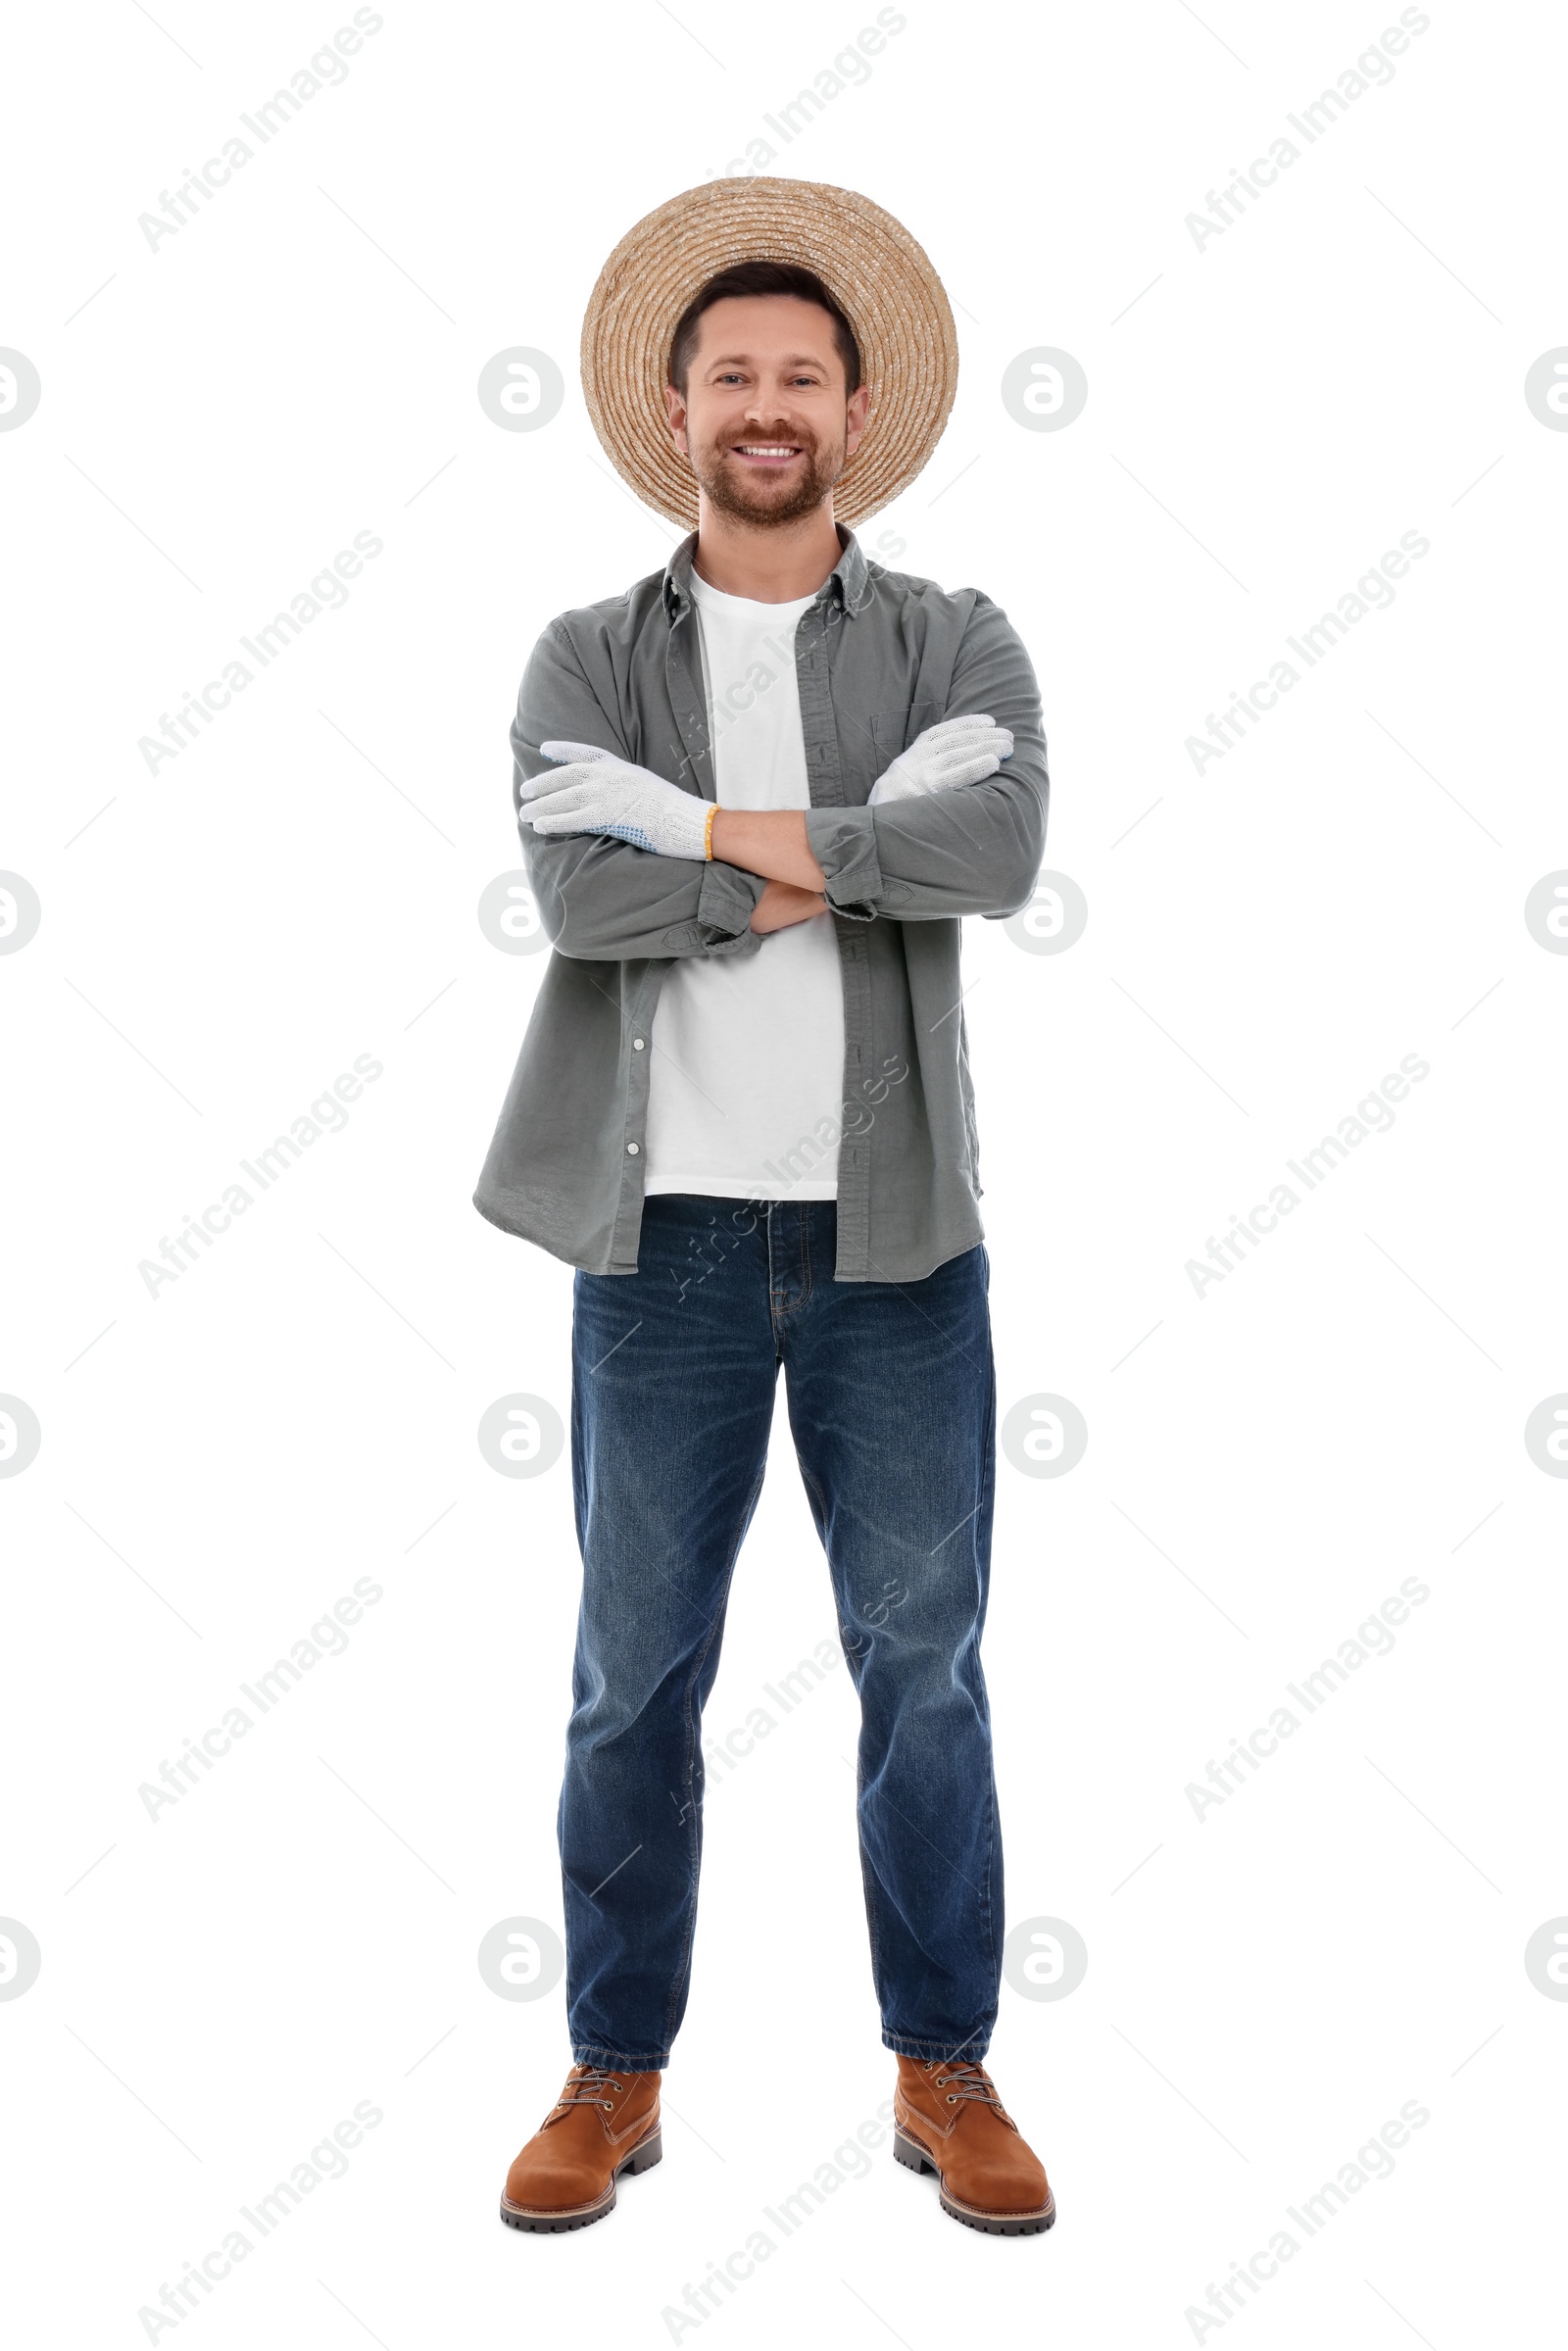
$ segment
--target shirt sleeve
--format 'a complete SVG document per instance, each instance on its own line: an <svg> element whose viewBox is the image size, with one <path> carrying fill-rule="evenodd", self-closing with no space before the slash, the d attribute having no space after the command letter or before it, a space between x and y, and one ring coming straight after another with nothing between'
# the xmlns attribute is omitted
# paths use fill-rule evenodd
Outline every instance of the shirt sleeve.
<svg viewBox="0 0 1568 2351"><path fill-rule="evenodd" d="M543 741L563 740L596 744L625 759L631 756L615 725L587 681L560 623L552 623L537 644L524 673L511 734L514 762L513 798L526 868L546 935L560 955L575 958L605 960L750 954L759 951L762 938L751 930L751 917L765 885L762 878L719 860L705 861L662 857L608 836L587 834L541 836L521 820L521 784L558 765L538 749Z"/></svg>
<svg viewBox="0 0 1568 2351"><path fill-rule="evenodd" d="M805 817L808 843L824 875L827 900L838 913L866 919L879 915L905 921L1013 913L1029 903L1043 857L1049 802L1049 776L1039 692L1030 658L1001 608L979 595L954 665L947 713L986 712L1013 732L1014 750L995 775L978 784L879 806L809 809Z"/></svg>

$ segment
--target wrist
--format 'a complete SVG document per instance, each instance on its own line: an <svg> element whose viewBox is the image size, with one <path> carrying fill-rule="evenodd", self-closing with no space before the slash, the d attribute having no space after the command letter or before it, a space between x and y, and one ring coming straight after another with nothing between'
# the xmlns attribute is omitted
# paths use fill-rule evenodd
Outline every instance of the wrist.
<svg viewBox="0 0 1568 2351"><path fill-rule="evenodd" d="M732 854L734 848L732 819L734 812L723 808L715 803L710 811L706 835L710 856L731 863L744 864L744 860Z"/></svg>
<svg viewBox="0 0 1568 2351"><path fill-rule="evenodd" d="M795 925L830 910L825 895L799 884L768 877L764 884L751 921L752 930L764 934Z"/></svg>
<svg viewBox="0 0 1568 2351"><path fill-rule="evenodd" d="M711 856L770 879L785 881L800 889L820 893L825 887L825 876L810 849L804 809L750 810L718 808L710 830Z"/></svg>

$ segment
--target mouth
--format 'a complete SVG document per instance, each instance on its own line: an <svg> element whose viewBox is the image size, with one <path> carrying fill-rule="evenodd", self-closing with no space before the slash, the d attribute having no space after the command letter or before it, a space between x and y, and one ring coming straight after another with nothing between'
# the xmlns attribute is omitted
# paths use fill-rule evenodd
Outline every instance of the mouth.
<svg viewBox="0 0 1568 2351"><path fill-rule="evenodd" d="M772 443L732 444L730 454L740 459L746 465L759 470L779 470L800 459L804 454L802 445L784 442Z"/></svg>

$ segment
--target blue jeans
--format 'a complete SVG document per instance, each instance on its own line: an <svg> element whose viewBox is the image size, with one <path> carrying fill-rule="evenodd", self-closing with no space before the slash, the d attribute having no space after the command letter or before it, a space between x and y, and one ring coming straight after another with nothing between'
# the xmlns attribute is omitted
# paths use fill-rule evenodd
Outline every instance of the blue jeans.
<svg viewBox="0 0 1568 2351"><path fill-rule="evenodd" d="M860 1703L858 1818L873 1977L887 2047L916 2058L983 2057L997 2011L1003 1927L1003 1876L988 1705L979 1653L987 1596L995 1469L995 1396L984 1248L974 1247L914 1283L835 1282L836 1204L654 1195L645 1202L635 1276L576 1275L573 1331L572 1476L584 1576L560 1822L568 1964L568 2016L574 2060L632 2070L662 2069L685 2010L696 1918L703 1814L702 1712L715 1676L731 1575L761 1486L781 1362L800 1471L828 1559L843 1647Z"/></svg>

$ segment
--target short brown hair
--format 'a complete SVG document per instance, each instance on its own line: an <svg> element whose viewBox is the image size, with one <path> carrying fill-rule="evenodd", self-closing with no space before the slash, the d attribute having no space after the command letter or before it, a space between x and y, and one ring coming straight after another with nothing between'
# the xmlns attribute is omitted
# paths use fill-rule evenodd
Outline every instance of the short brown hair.
<svg viewBox="0 0 1568 2351"><path fill-rule="evenodd" d="M817 274L804 266L767 261L751 261L729 267L707 281L684 311L673 331L667 379L684 397L692 359L697 347L701 318L711 305L723 299L777 295L790 296L823 308L833 322L835 344L845 369L848 394L853 395L861 385L861 359L855 332L843 309Z"/></svg>

